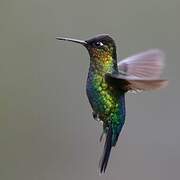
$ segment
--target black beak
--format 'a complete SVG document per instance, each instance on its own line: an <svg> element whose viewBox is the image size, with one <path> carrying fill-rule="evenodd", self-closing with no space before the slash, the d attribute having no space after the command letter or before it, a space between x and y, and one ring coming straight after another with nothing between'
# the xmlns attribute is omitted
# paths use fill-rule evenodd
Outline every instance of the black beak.
<svg viewBox="0 0 180 180"><path fill-rule="evenodd" d="M73 42L81 44L84 46L88 45L87 44L87 42L82 40L75 39L62 37L56 37L57 40L60 40Z"/></svg>

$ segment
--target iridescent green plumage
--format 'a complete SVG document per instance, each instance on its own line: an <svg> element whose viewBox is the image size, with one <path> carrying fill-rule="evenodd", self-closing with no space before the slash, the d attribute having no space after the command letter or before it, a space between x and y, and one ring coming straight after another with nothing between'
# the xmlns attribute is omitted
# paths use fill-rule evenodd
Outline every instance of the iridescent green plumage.
<svg viewBox="0 0 180 180"><path fill-rule="evenodd" d="M87 81L86 88L87 95L90 103L93 110L93 118L103 121L103 131L106 135L106 139L102 156L100 162L100 173L105 172L112 147L115 146L125 121L125 93L130 90L153 90L158 89L167 85L167 81L159 79L163 63L163 53L158 50L152 50L135 55L124 60L117 64L116 47L113 39L108 35L99 35L95 37L85 41L68 38L56 38L60 40L70 41L82 44L88 50L90 57L90 64Z"/></svg>
<svg viewBox="0 0 180 180"><path fill-rule="evenodd" d="M111 147L115 145L125 120L125 110L124 91L121 91L112 86L108 84L105 78L105 73L110 73L114 74L118 73L117 61L115 44L113 40L108 36L101 35L97 38L91 39L87 41L90 47L86 49L88 49L90 56L90 66L88 75L86 88L87 90L87 94L90 103L95 114L97 114L100 120L103 121L103 130L106 135L110 129L111 134L108 135L112 138L107 138L105 147L103 155L101 159L100 166L100 172L104 172L106 168L108 161L111 149ZM97 46L96 42L99 42L99 38L102 44L102 48Z"/></svg>

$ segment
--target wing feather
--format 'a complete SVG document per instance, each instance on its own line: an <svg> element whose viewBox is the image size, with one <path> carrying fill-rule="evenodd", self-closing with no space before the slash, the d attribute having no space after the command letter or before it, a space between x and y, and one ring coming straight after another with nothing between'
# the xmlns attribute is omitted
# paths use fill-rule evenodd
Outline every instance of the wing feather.
<svg viewBox="0 0 180 180"><path fill-rule="evenodd" d="M125 76L118 74L111 74L107 73L105 77L107 82L114 87L121 90L126 92L127 91L142 91L157 90L166 87L168 83L168 80L162 79L152 79L138 78L134 76Z"/></svg>
<svg viewBox="0 0 180 180"><path fill-rule="evenodd" d="M146 51L129 57L123 60L118 63L118 68L120 72L124 72L127 76L135 76L141 78L159 79L161 73L164 66L164 61L165 57L164 52L158 49L152 49L147 51Z"/></svg>

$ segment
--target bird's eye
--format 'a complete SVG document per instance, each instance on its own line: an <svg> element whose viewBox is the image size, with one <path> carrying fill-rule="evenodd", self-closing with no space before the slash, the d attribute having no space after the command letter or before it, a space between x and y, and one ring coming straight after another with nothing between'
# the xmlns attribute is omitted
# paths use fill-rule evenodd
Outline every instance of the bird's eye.
<svg viewBox="0 0 180 180"><path fill-rule="evenodd" d="M102 42L98 41L93 44L98 48L102 47L104 44Z"/></svg>

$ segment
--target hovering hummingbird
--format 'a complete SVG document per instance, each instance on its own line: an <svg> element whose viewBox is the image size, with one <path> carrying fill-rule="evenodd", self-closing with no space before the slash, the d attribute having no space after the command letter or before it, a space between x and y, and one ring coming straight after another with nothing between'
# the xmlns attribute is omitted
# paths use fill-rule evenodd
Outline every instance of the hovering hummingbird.
<svg viewBox="0 0 180 180"><path fill-rule="evenodd" d="M126 110L125 107L125 93L129 91L137 91L156 90L166 86L168 82L167 80L160 79L160 75L164 64L164 53L158 49L154 49L150 50L134 55L123 60L117 63L116 46L114 40L107 34L101 34L86 40L80 40L69 38L59 37L55 38L59 40L69 41L81 44L88 50L90 57L90 63L86 86L86 90L88 99L93 111L92 115L95 120L99 120L103 122L103 132L100 138L100 142L105 133L106 137L103 153L100 160L99 165L99 169L100 173L104 173L106 169L108 161L110 156L111 148L115 146L125 121Z"/></svg>

